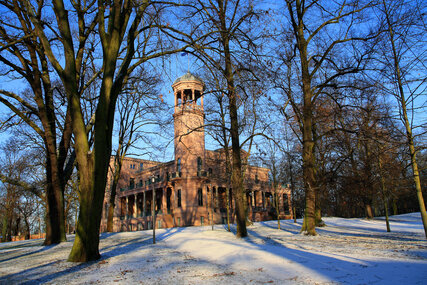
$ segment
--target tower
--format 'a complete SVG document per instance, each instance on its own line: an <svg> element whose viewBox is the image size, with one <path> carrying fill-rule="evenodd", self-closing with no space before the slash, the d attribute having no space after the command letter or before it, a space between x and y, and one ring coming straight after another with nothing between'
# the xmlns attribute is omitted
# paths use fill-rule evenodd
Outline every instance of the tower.
<svg viewBox="0 0 427 285"><path fill-rule="evenodd" d="M204 120L203 97L203 93L205 86L203 80L188 72L186 74L176 79L172 86L174 93L175 104L174 113L174 147L176 171L182 177L190 177L195 176L203 169L205 149L204 132Z"/></svg>

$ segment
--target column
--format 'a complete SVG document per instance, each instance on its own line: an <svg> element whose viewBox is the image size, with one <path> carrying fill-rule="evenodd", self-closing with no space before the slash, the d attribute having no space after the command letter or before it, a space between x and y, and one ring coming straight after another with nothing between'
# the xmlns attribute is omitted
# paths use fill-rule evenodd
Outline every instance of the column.
<svg viewBox="0 0 427 285"><path fill-rule="evenodd" d="M175 196L176 196L175 189L173 186L171 189L171 209L172 213L174 213L175 205L176 207L175 200L176 199Z"/></svg>
<svg viewBox="0 0 427 285"><path fill-rule="evenodd" d="M215 208L218 209L219 209L219 205L218 192L218 187L215 187L215 201L216 199L215 204Z"/></svg>
<svg viewBox="0 0 427 285"><path fill-rule="evenodd" d="M129 200L127 195L126 197L126 212L125 215L127 220L129 216L129 202L128 204Z"/></svg>
<svg viewBox="0 0 427 285"><path fill-rule="evenodd" d="M265 193L266 192L262 191L262 208L265 209Z"/></svg>
<svg viewBox="0 0 427 285"><path fill-rule="evenodd" d="M206 200L205 198L206 209L208 212L209 206L209 189L207 185L206 186Z"/></svg>
<svg viewBox="0 0 427 285"><path fill-rule="evenodd" d="M163 195L162 196L162 212L163 214L167 214L167 189L165 186L162 190Z"/></svg>
<svg viewBox="0 0 427 285"><path fill-rule="evenodd" d="M256 206L255 202L255 198L254 191L251 191L251 196L252 194L251 198L252 202L251 203L252 207L255 207Z"/></svg>
<svg viewBox="0 0 427 285"><path fill-rule="evenodd" d="M146 191L144 191L143 194L143 215L141 216L145 217L146 215Z"/></svg>
<svg viewBox="0 0 427 285"><path fill-rule="evenodd" d="M191 89L191 97L194 104L195 102L194 103L195 99L194 89Z"/></svg>
<svg viewBox="0 0 427 285"><path fill-rule="evenodd" d="M137 216L137 194L134 194L134 200L133 211L133 215L132 215L135 219Z"/></svg>

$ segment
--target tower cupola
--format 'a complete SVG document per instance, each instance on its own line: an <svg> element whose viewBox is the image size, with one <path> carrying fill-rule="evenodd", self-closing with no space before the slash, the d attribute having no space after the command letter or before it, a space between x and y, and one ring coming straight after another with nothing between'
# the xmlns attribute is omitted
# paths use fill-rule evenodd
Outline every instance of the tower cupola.
<svg viewBox="0 0 427 285"><path fill-rule="evenodd" d="M189 110L191 109L198 110L203 112L203 92L205 88L204 82L198 77L188 72L175 80L172 86L174 91L175 101L175 112L184 110L185 109Z"/></svg>

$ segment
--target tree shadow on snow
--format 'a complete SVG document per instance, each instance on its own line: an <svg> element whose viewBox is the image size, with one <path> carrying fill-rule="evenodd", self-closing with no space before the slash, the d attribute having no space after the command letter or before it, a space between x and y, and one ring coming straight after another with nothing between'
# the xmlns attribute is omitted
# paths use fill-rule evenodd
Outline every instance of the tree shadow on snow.
<svg viewBox="0 0 427 285"><path fill-rule="evenodd" d="M0 277L0 284L39 284L51 281L58 277L76 272L88 267L95 263L99 261L95 261L84 263L67 263L71 265L71 266L63 270L50 273L46 274L50 270L54 270L57 268L59 261L53 261L48 263L26 269L17 273L7 275Z"/></svg>
<svg viewBox="0 0 427 285"><path fill-rule="evenodd" d="M400 261L391 260L390 262L380 261L370 261L348 256L347 252L343 254L336 253L332 254L321 254L309 252L307 249L301 250L290 248L272 238L263 236L253 230L248 230L249 236L244 240L261 250L290 261L301 265L326 277L331 280L341 282L350 280L359 280L358 283L378 281L383 278L393 280L392 275L388 275L384 272L379 273L379 266L388 270L394 267L410 267L415 266L419 269L426 265L405 260L400 262ZM273 269L279 270L286 270L286 267L282 267L278 264L272 264ZM266 240L265 244L258 243L259 239ZM423 269L417 273L423 275ZM362 274L364 270L367 274Z"/></svg>
<svg viewBox="0 0 427 285"><path fill-rule="evenodd" d="M100 250L101 258L98 260L85 263L69 263L64 260L59 260L40 265L34 266L16 273L9 274L0 277L0 284L13 284L17 283L22 284L38 284L52 281L60 277L77 272L103 261L107 261L111 258L137 251L143 248L148 248L153 245L152 242L152 237L147 230L136 237L128 238L124 237L125 241L104 246L100 245ZM181 228L171 228L162 230L157 234L156 239L158 242L181 231ZM11 257L0 261L3 262L24 257L45 251L52 248L54 246L47 246L29 253L28 252ZM115 233L111 233L107 234L102 234L100 238L101 242L115 235ZM63 262L66 268L62 270L57 271L57 264ZM151 259L151 255L146 257ZM48 273L53 270L55 272Z"/></svg>
<svg viewBox="0 0 427 285"><path fill-rule="evenodd" d="M43 246L43 247L37 250L29 252L27 251L23 252L25 253L18 254L13 256L2 259L0 256L0 264L11 260L17 259L21 257L26 257L43 252L51 249L58 245L55 244L53 245ZM22 248L16 248L19 249L24 249ZM13 255L13 253L11 254Z"/></svg>

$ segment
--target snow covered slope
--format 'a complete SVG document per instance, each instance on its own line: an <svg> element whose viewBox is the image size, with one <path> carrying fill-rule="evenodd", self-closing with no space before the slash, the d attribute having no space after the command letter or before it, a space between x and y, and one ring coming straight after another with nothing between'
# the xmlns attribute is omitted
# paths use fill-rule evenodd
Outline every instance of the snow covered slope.
<svg viewBox="0 0 427 285"><path fill-rule="evenodd" d="M84 264L68 263L66 259L72 245L73 236L68 237L70 241L56 246L41 247L42 240L25 241L0 244L0 284L24 283L29 284L45 283L66 284L98 283L109 284L130 284L134 283L155 284L262 284L270 283L281 284L425 284L427 279L427 244L424 234L419 213L391 216L391 233L387 233L384 219L367 220L360 219L324 218L327 227L317 229L319 236L311 237L299 234L301 220L296 224L289 220L281 221L281 230L277 230L277 221L259 222L248 228L249 237L242 239L236 239L233 233L227 232L222 225L216 225L213 232L210 226L202 227L177 228L157 230L157 244L152 246L151 231L105 234L101 236L101 260Z"/></svg>

